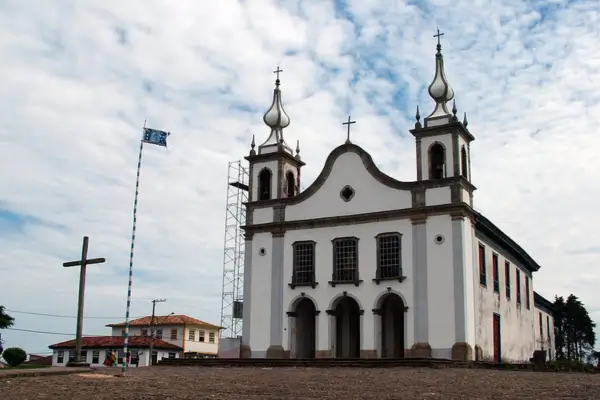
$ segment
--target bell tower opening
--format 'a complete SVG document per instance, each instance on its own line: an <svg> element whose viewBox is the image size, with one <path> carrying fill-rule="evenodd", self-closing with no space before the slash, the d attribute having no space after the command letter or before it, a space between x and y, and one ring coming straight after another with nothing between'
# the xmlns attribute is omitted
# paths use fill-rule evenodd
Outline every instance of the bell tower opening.
<svg viewBox="0 0 600 400"><path fill-rule="evenodd" d="M268 168L264 168L259 174L259 200L270 200L271 198L272 172Z"/></svg>
<svg viewBox="0 0 600 400"><path fill-rule="evenodd" d="M468 169L467 152L465 146L463 145L461 149L461 175L466 178L468 179Z"/></svg>
<svg viewBox="0 0 600 400"><path fill-rule="evenodd" d="M430 179L441 179L445 177L446 170L445 159L445 149L441 143L434 143L429 150L429 171Z"/></svg>
<svg viewBox="0 0 600 400"><path fill-rule="evenodd" d="M295 196L295 177L292 171L288 171L286 174L286 193L287 197L291 197Z"/></svg>

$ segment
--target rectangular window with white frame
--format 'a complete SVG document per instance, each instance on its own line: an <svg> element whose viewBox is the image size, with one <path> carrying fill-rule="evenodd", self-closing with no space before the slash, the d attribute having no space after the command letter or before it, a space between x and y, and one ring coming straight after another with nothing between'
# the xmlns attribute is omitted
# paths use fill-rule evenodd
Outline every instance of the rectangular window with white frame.
<svg viewBox="0 0 600 400"><path fill-rule="evenodd" d="M161 329L157 329L156 332L156 338L158 339L162 339L163 337L163 330Z"/></svg>
<svg viewBox="0 0 600 400"><path fill-rule="evenodd" d="M201 342L205 342L205 331L201 330L199 332L199 337L198 341Z"/></svg>
<svg viewBox="0 0 600 400"><path fill-rule="evenodd" d="M190 329L189 332L188 337L189 341L195 341L196 336L196 332L195 329Z"/></svg>
<svg viewBox="0 0 600 400"><path fill-rule="evenodd" d="M310 286L315 289L317 283L315 280L315 258L316 242L312 241L299 241L292 244L293 257L292 272L292 282L288 285L293 289L297 286Z"/></svg>
<svg viewBox="0 0 600 400"><path fill-rule="evenodd" d="M209 343L215 343L215 334L214 332L210 332L209 335Z"/></svg>
<svg viewBox="0 0 600 400"><path fill-rule="evenodd" d="M57 363L60 364L64 363L64 352L63 350L59 350L57 353Z"/></svg>
<svg viewBox="0 0 600 400"><path fill-rule="evenodd" d="M173 329L171 330L170 339L173 340L177 340L177 329Z"/></svg>
<svg viewBox="0 0 600 400"><path fill-rule="evenodd" d="M358 243L359 239L356 237L341 237L332 240L333 248L333 268L332 281L330 281L331 286L335 286L337 284L353 284L357 286L362 282L359 280L358 247Z"/></svg>
<svg viewBox="0 0 600 400"><path fill-rule="evenodd" d="M384 280L397 280L401 282L405 279L402 272L402 235L398 232L392 232L388 233L382 233L376 236L377 262L376 276L373 280L378 284Z"/></svg>
<svg viewBox="0 0 600 400"><path fill-rule="evenodd" d="M92 364L99 364L100 352L98 350L94 350L92 353Z"/></svg>

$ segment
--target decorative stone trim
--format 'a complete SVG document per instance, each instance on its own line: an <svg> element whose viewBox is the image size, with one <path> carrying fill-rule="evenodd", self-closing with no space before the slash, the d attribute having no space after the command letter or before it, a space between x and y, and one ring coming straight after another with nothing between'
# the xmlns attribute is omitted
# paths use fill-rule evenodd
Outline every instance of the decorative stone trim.
<svg viewBox="0 0 600 400"><path fill-rule="evenodd" d="M404 276L399 276L397 277L377 278L373 278L372 281L376 283L378 286L381 282L386 281L397 281L400 283L401 283L408 277Z"/></svg>
<svg viewBox="0 0 600 400"><path fill-rule="evenodd" d="M333 287L336 287L336 285L352 284L356 286L357 287L364 281L360 279L359 280L353 281L337 281L331 280L333 281L328 281L329 285Z"/></svg>
<svg viewBox="0 0 600 400"><path fill-rule="evenodd" d="M293 283L289 283L288 285L292 290L296 288L297 287L310 287L314 290L319 283L320 282L302 283L297 283L291 282Z"/></svg>

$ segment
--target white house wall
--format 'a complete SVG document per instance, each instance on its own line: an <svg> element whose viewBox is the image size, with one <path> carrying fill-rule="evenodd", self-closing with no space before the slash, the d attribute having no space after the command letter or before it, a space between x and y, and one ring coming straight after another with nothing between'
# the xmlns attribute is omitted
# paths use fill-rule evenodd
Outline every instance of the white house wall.
<svg viewBox="0 0 600 400"><path fill-rule="evenodd" d="M103 364L106 358L109 349L104 348L90 349L86 348L87 354L86 359L82 361L89 363L91 367L102 367L106 368L107 367ZM59 350L53 350L52 362L52 366L66 366L69 360L69 349ZM150 365L149 349L145 348L140 349L132 348L129 350L138 350L139 360L137 367L145 367ZM157 349L157 361L169 358L169 353L175 353L175 358L181 358L181 352L177 350L169 350ZM98 351L99 353L98 363L92 363L93 359L93 351ZM63 363L58 363L58 355L59 351L63 351ZM121 348L114 348L115 352L123 349ZM130 368L135 368L135 365L130 364Z"/></svg>
<svg viewBox="0 0 600 400"><path fill-rule="evenodd" d="M485 261L487 280L487 286L479 284L479 258L475 259L474 267L476 275L478 302L477 337L477 344L481 347L484 359L493 360L494 349L493 337L493 317L494 313L500 314L501 340L501 359L506 362L528 361L532 356L535 348L533 284L530 274L516 264L513 259L509 258L496 246L491 245L491 241L483 239L478 233L475 244L476 250L481 242L485 247ZM499 293L494 293L492 257L493 252L498 254L499 284ZM507 299L505 291L505 261L509 261L511 270L511 297ZM521 305L517 305L516 300L517 289L516 282L516 273L517 267L521 272ZM530 282L529 292L531 309L527 310L525 276L529 276Z"/></svg>
<svg viewBox="0 0 600 400"><path fill-rule="evenodd" d="M200 327L192 327L186 326L185 331L185 336L184 351L185 353L192 352L196 352L204 354L218 354L219 342L219 331ZM204 342L199 342L199 334L200 330L204 332ZM214 336L214 342L210 343L209 339L211 331ZM194 330L194 340L190 340L190 330Z"/></svg>
<svg viewBox="0 0 600 400"><path fill-rule="evenodd" d="M162 330L162 336L160 339L168 343L184 348L184 352L201 352L207 354L218 354L218 348L219 334L218 330L197 326L186 326L184 331L184 325L154 325L155 336L158 329ZM146 330L150 335L150 327L146 326L142 327L138 326L134 326L129 328L129 336L142 336L142 330ZM112 336L122 336L123 327L112 327ZM190 329L195 329L195 341L189 341L189 333ZM171 329L177 329L177 339L171 340ZM205 342L198 342L199 331L204 331L204 338ZM214 343L209 343L209 336L210 332L214 333Z"/></svg>
<svg viewBox="0 0 600 400"><path fill-rule="evenodd" d="M412 207L412 196L409 190L403 191L388 187L376 180L365 167L359 155L353 152L346 152L337 158L328 177L321 188L309 198L300 203L286 206L286 221L298 220L356 214L406 208ZM355 191L355 195L351 201L345 203L340 197L340 192L346 185L350 185Z"/></svg>

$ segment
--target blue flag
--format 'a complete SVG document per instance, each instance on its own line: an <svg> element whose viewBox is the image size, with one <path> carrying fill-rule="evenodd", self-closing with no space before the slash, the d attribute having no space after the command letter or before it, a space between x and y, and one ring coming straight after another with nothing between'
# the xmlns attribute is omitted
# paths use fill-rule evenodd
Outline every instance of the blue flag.
<svg viewBox="0 0 600 400"><path fill-rule="evenodd" d="M167 138L171 133L158 130L148 128L144 128L143 141L147 143L167 147Z"/></svg>

